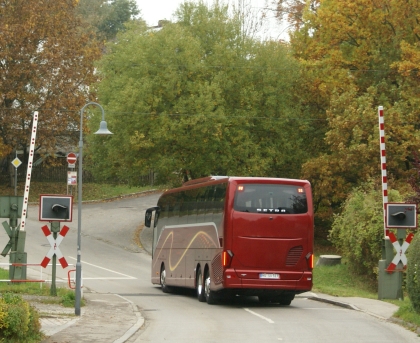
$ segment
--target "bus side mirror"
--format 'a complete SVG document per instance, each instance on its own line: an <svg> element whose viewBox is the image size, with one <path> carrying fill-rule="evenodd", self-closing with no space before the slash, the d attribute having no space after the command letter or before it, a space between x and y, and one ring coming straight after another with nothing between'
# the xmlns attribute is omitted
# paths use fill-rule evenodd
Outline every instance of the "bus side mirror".
<svg viewBox="0 0 420 343"><path fill-rule="evenodd" d="M151 223L153 211L156 211L160 208L158 207L153 207L148 209L147 209L145 213L145 226L149 228L151 227Z"/></svg>

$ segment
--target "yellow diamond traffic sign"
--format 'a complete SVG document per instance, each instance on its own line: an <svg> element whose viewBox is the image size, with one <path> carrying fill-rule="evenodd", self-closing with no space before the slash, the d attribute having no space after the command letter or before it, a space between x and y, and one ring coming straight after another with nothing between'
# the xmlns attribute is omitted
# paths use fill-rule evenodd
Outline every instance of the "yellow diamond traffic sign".
<svg viewBox="0 0 420 343"><path fill-rule="evenodd" d="M11 163L12 163L15 168L18 168L22 163L19 158L16 157Z"/></svg>

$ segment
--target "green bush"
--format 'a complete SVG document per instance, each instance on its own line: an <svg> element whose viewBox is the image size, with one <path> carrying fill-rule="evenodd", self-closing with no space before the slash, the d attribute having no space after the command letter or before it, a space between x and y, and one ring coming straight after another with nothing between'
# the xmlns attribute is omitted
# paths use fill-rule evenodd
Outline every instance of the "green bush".
<svg viewBox="0 0 420 343"><path fill-rule="evenodd" d="M377 280L378 268L378 263L381 258L382 246L382 242L384 235L383 200L381 190L376 189L372 182L363 185L352 192L343 205L341 214L335 216L330 232L329 239L339 250L348 261L349 269L353 272L360 275L364 275L373 281ZM399 192L395 190L388 191L389 201L396 202L402 202Z"/></svg>
<svg viewBox="0 0 420 343"><path fill-rule="evenodd" d="M412 241L409 248L407 256L407 263L406 284L407 292L412 305L414 309L417 313L420 313L420 282L419 278L420 272L420 237L417 233Z"/></svg>
<svg viewBox="0 0 420 343"><path fill-rule="evenodd" d="M39 318L38 312L18 295L10 293L4 293L0 299L0 342L29 342L34 341L34 338L41 338Z"/></svg>

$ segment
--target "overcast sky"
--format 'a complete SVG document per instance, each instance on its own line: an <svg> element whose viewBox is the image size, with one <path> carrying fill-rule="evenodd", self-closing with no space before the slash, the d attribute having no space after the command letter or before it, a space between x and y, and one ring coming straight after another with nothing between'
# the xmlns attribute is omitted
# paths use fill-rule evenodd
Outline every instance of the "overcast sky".
<svg viewBox="0 0 420 343"><path fill-rule="evenodd" d="M159 20L164 19L171 20L172 16L175 11L184 0L136 0L138 7L141 11L141 16L146 22L149 26L156 26ZM276 38L281 36L284 40L286 35L278 26L276 22L273 20L267 24L271 33L270 32L270 36ZM256 9L263 9L266 2L266 0L250 0L252 6ZM211 4L213 1L211 0L207 0L207 3Z"/></svg>

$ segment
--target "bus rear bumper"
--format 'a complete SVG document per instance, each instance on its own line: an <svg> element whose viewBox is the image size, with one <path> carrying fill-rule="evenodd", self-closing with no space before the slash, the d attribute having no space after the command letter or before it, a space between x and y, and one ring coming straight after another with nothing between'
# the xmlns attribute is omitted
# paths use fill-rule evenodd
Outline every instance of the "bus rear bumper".
<svg viewBox="0 0 420 343"><path fill-rule="evenodd" d="M280 272L266 273L262 275L264 273L249 272L230 270L225 270L223 281L223 288L246 289L260 289L283 290L291 290L299 292L298 293L312 290L312 272L308 271L304 272ZM269 279L263 277L267 277L267 274L272 274L268 277L274 277ZM279 278L274 278L277 274Z"/></svg>

